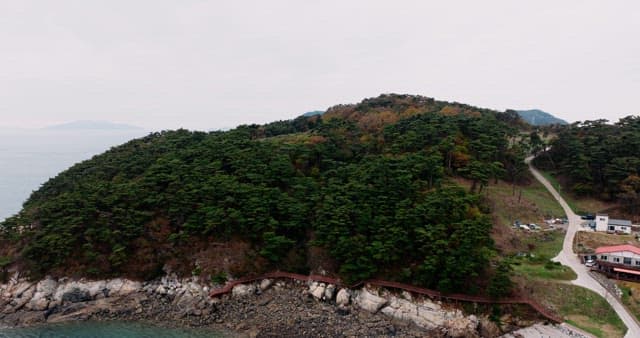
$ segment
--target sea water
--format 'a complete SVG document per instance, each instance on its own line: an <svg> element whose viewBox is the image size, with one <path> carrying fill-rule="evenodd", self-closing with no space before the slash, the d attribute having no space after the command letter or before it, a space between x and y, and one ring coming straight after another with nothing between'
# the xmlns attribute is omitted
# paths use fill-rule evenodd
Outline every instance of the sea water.
<svg viewBox="0 0 640 338"><path fill-rule="evenodd" d="M135 138L144 136L148 132L140 130L16 130L2 129L0 133L0 222L20 210L24 201L29 197L32 191L36 190L49 179L78 162L86 160L111 148Z"/></svg>
<svg viewBox="0 0 640 338"><path fill-rule="evenodd" d="M55 324L50 324L26 328L12 329L0 329L0 338L112 338L185 338L224 337L226 336L218 332L207 329L193 329L171 328L161 327L143 323L115 321L113 322L102 322L88 321L86 322L75 322Z"/></svg>

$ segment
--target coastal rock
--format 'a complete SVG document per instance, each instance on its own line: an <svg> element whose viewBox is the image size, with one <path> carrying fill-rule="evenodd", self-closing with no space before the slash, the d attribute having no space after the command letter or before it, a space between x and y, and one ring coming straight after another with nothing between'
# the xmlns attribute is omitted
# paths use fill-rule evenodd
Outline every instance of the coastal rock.
<svg viewBox="0 0 640 338"><path fill-rule="evenodd" d="M35 285L31 283L28 283L28 286L22 285L15 290L17 290L14 294L14 298L10 301L9 306L5 309L4 313L11 313L19 310L23 307L30 301L33 296L35 292Z"/></svg>
<svg viewBox="0 0 640 338"><path fill-rule="evenodd" d="M338 291L336 298L336 304L343 306L345 306L349 304L351 296L349 291L348 290L343 288Z"/></svg>
<svg viewBox="0 0 640 338"><path fill-rule="evenodd" d="M19 298L23 297L23 294L29 292L32 287L33 287L33 283L27 282L28 281L24 281L16 284L13 288L14 289L13 293L13 297Z"/></svg>
<svg viewBox="0 0 640 338"><path fill-rule="evenodd" d="M106 287L106 281L102 280L99 281L87 282L84 283L87 290L91 299L98 299L106 297L108 294L108 290Z"/></svg>
<svg viewBox="0 0 640 338"><path fill-rule="evenodd" d="M106 283L105 287L108 291L108 295L109 297L113 296L118 295L124 283L123 279L117 278L116 279L108 280Z"/></svg>
<svg viewBox="0 0 640 338"><path fill-rule="evenodd" d="M381 308L387 304L387 300L381 297L375 295L370 292L365 288L363 288L356 292L356 296L354 300L354 303L361 308L371 313L377 313Z"/></svg>
<svg viewBox="0 0 640 338"><path fill-rule="evenodd" d="M327 285L324 291L324 299L327 300L332 300L334 296L336 287L332 284L328 284L330 285Z"/></svg>
<svg viewBox="0 0 640 338"><path fill-rule="evenodd" d="M477 332L479 324L479 321L476 316L472 315L468 317L458 317L450 320L444 325L447 329L447 334L452 337L478 337Z"/></svg>
<svg viewBox="0 0 640 338"><path fill-rule="evenodd" d="M388 305L380 310L380 312L395 319L412 322L418 326L427 329L434 329L439 328L446 331L447 335L453 337L472 337L477 330L480 321L474 316L465 317L460 310L443 310L440 305L427 299L419 303L414 303L408 300L391 296Z"/></svg>
<svg viewBox="0 0 640 338"><path fill-rule="evenodd" d="M255 285L251 284L241 284L234 286L232 290L232 296L235 297L244 297L255 293L256 290Z"/></svg>
<svg viewBox="0 0 640 338"><path fill-rule="evenodd" d="M137 292L141 289L141 283L136 281L130 280L125 279L117 295L120 296L128 295L132 293Z"/></svg>
<svg viewBox="0 0 640 338"><path fill-rule="evenodd" d="M47 309L50 301L54 294L58 286L58 282L49 277L47 277L36 284L36 289L34 294L30 301L25 305L26 308L35 311L42 311Z"/></svg>
<svg viewBox="0 0 640 338"><path fill-rule="evenodd" d="M271 287L272 283L273 285L273 280L269 279L265 279L261 281L259 287L261 291L264 291Z"/></svg>
<svg viewBox="0 0 640 338"><path fill-rule="evenodd" d="M322 299L323 296L325 291L325 284L323 283L312 282L309 288L309 292L314 298L318 299Z"/></svg>
<svg viewBox="0 0 640 338"><path fill-rule="evenodd" d="M76 303L88 301L92 299L88 290L77 287L75 287L67 291L62 295L61 300L64 302Z"/></svg>

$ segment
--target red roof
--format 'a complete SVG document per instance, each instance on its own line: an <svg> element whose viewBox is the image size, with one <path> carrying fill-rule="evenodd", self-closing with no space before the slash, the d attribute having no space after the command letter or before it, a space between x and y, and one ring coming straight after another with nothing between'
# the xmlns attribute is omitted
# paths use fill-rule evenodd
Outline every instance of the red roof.
<svg viewBox="0 0 640 338"><path fill-rule="evenodd" d="M640 248L630 245L626 245L606 246L600 247L596 249L596 254L607 253L625 251L629 251L636 254L640 255Z"/></svg>
<svg viewBox="0 0 640 338"><path fill-rule="evenodd" d="M626 269L618 268L614 268L614 271L628 273L638 275L640 275L640 271Z"/></svg>

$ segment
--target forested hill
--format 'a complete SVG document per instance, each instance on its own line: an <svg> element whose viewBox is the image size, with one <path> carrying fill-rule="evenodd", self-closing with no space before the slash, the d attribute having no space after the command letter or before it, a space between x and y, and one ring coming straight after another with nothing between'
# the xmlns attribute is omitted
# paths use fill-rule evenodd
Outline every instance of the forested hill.
<svg viewBox="0 0 640 338"><path fill-rule="evenodd" d="M556 172L566 182L567 188L580 195L588 195L625 204L634 214L640 210L640 116L629 116L621 119L616 124L610 124L605 120L588 121L577 123L557 129L557 137L553 142L549 151L537 159L537 165L544 168Z"/></svg>
<svg viewBox="0 0 640 338"><path fill-rule="evenodd" d="M218 278L229 274L239 276L277 268L302 272L323 270L351 281L375 276L410 282L442 290L476 292L490 281L493 290L504 290L506 269L498 269L502 274L492 275L498 260L490 237L491 221L477 194L495 177L517 180L523 171L524 150L513 141L522 122L514 112L502 113L455 103L447 103L420 96L384 95L357 104L332 106L323 116L304 117L262 125L246 125L224 132L165 131L128 142L69 169L47 182L31 196L20 213L1 224L0 257L5 266L26 268L34 275L79 275L92 277L124 275L146 279L156 277L168 268L181 273ZM473 181L472 192L453 184L452 176L463 176Z"/></svg>

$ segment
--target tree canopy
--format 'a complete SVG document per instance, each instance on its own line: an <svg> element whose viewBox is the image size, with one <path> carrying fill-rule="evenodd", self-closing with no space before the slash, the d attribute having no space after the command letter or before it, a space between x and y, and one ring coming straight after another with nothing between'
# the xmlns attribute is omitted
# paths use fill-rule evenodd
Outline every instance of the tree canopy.
<svg viewBox="0 0 640 338"><path fill-rule="evenodd" d="M629 116L621 119L616 124L610 124L605 120L579 122L556 129L557 137L551 144L551 148L537 159L537 165L549 170L555 171L566 182L567 188L579 195L586 195L617 202L627 206L633 214L640 211L640 148L640 116Z"/></svg>
<svg viewBox="0 0 640 338"><path fill-rule="evenodd" d="M478 194L493 178L518 179L524 154L512 140L518 131L512 122L520 123L514 115L410 95L383 95L355 105L338 105L321 116L308 116L262 125L244 125L226 132L162 131L131 141L74 166L48 181L32 194L21 212L0 225L0 256L10 256L35 274L72 272L94 276L127 275L150 279L162 266L197 242L214 243L241 241L249 245L261 269L277 268L304 271L320 268L314 260L317 249L327 253L330 272L351 281L377 276L411 282L445 291L477 290L475 279L486 275L495 250L490 235L492 224ZM470 192L460 187L450 178L461 175L474 182ZM135 259L146 264L129 265Z"/></svg>

